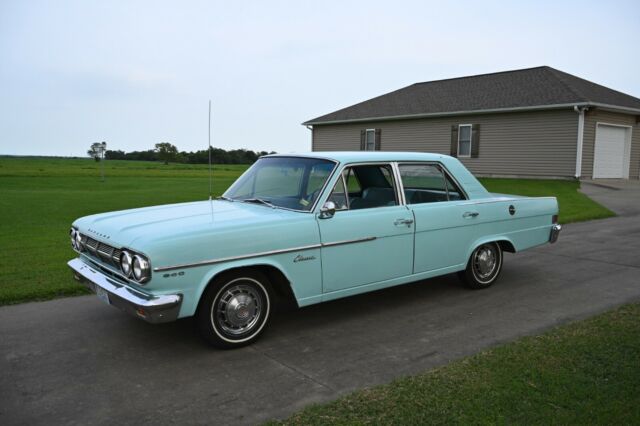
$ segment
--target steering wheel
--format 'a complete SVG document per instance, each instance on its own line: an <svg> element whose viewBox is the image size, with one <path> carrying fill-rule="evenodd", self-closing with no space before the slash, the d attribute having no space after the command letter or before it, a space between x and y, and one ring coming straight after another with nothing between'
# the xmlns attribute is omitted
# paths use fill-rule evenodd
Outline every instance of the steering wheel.
<svg viewBox="0 0 640 426"><path fill-rule="evenodd" d="M320 191L320 189L317 189L310 194L303 198L307 203L312 203L312 202L318 195ZM305 204L303 203L301 202L301 204Z"/></svg>

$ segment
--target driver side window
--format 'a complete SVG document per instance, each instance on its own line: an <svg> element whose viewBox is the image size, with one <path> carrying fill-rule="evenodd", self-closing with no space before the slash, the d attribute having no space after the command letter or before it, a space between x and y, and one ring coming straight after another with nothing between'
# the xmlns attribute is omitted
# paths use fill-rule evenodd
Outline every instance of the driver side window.
<svg viewBox="0 0 640 426"><path fill-rule="evenodd" d="M327 201L335 202L336 210L353 210L397 205L399 203L395 188L392 169L390 165L384 164L382 165L373 165L351 166L344 169L341 177L337 182L332 192Z"/></svg>

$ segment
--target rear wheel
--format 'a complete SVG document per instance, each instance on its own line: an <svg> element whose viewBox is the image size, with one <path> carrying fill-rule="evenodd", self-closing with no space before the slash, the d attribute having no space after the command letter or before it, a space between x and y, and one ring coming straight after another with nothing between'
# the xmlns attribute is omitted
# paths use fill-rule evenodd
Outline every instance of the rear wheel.
<svg viewBox="0 0 640 426"><path fill-rule="evenodd" d="M502 266L503 254L500 245L495 242L481 244L472 252L465 270L458 273L462 281L469 287L473 289L482 289L491 286L497 279L501 271Z"/></svg>
<svg viewBox="0 0 640 426"><path fill-rule="evenodd" d="M198 312L197 320L200 331L206 341L217 348L230 349L247 345L257 340L267 326L271 313L271 286L266 276L257 271L247 270L223 275L215 280L208 288L203 296Z"/></svg>

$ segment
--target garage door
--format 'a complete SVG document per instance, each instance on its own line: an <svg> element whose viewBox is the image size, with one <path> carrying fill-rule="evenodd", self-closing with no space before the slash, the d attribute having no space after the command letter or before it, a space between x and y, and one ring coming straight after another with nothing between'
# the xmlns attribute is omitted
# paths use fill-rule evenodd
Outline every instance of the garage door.
<svg viewBox="0 0 640 426"><path fill-rule="evenodd" d="M629 164L628 147L629 139L627 136L628 128L608 125L598 124L596 133L593 178L621 178L628 177Z"/></svg>

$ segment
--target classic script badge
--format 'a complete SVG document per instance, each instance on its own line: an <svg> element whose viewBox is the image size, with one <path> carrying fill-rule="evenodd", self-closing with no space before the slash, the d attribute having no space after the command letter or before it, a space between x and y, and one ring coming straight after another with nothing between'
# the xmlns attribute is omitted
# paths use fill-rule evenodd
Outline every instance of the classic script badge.
<svg viewBox="0 0 640 426"><path fill-rule="evenodd" d="M307 256L299 255L294 258L293 262L296 263L304 261L314 260L317 258L314 256Z"/></svg>

